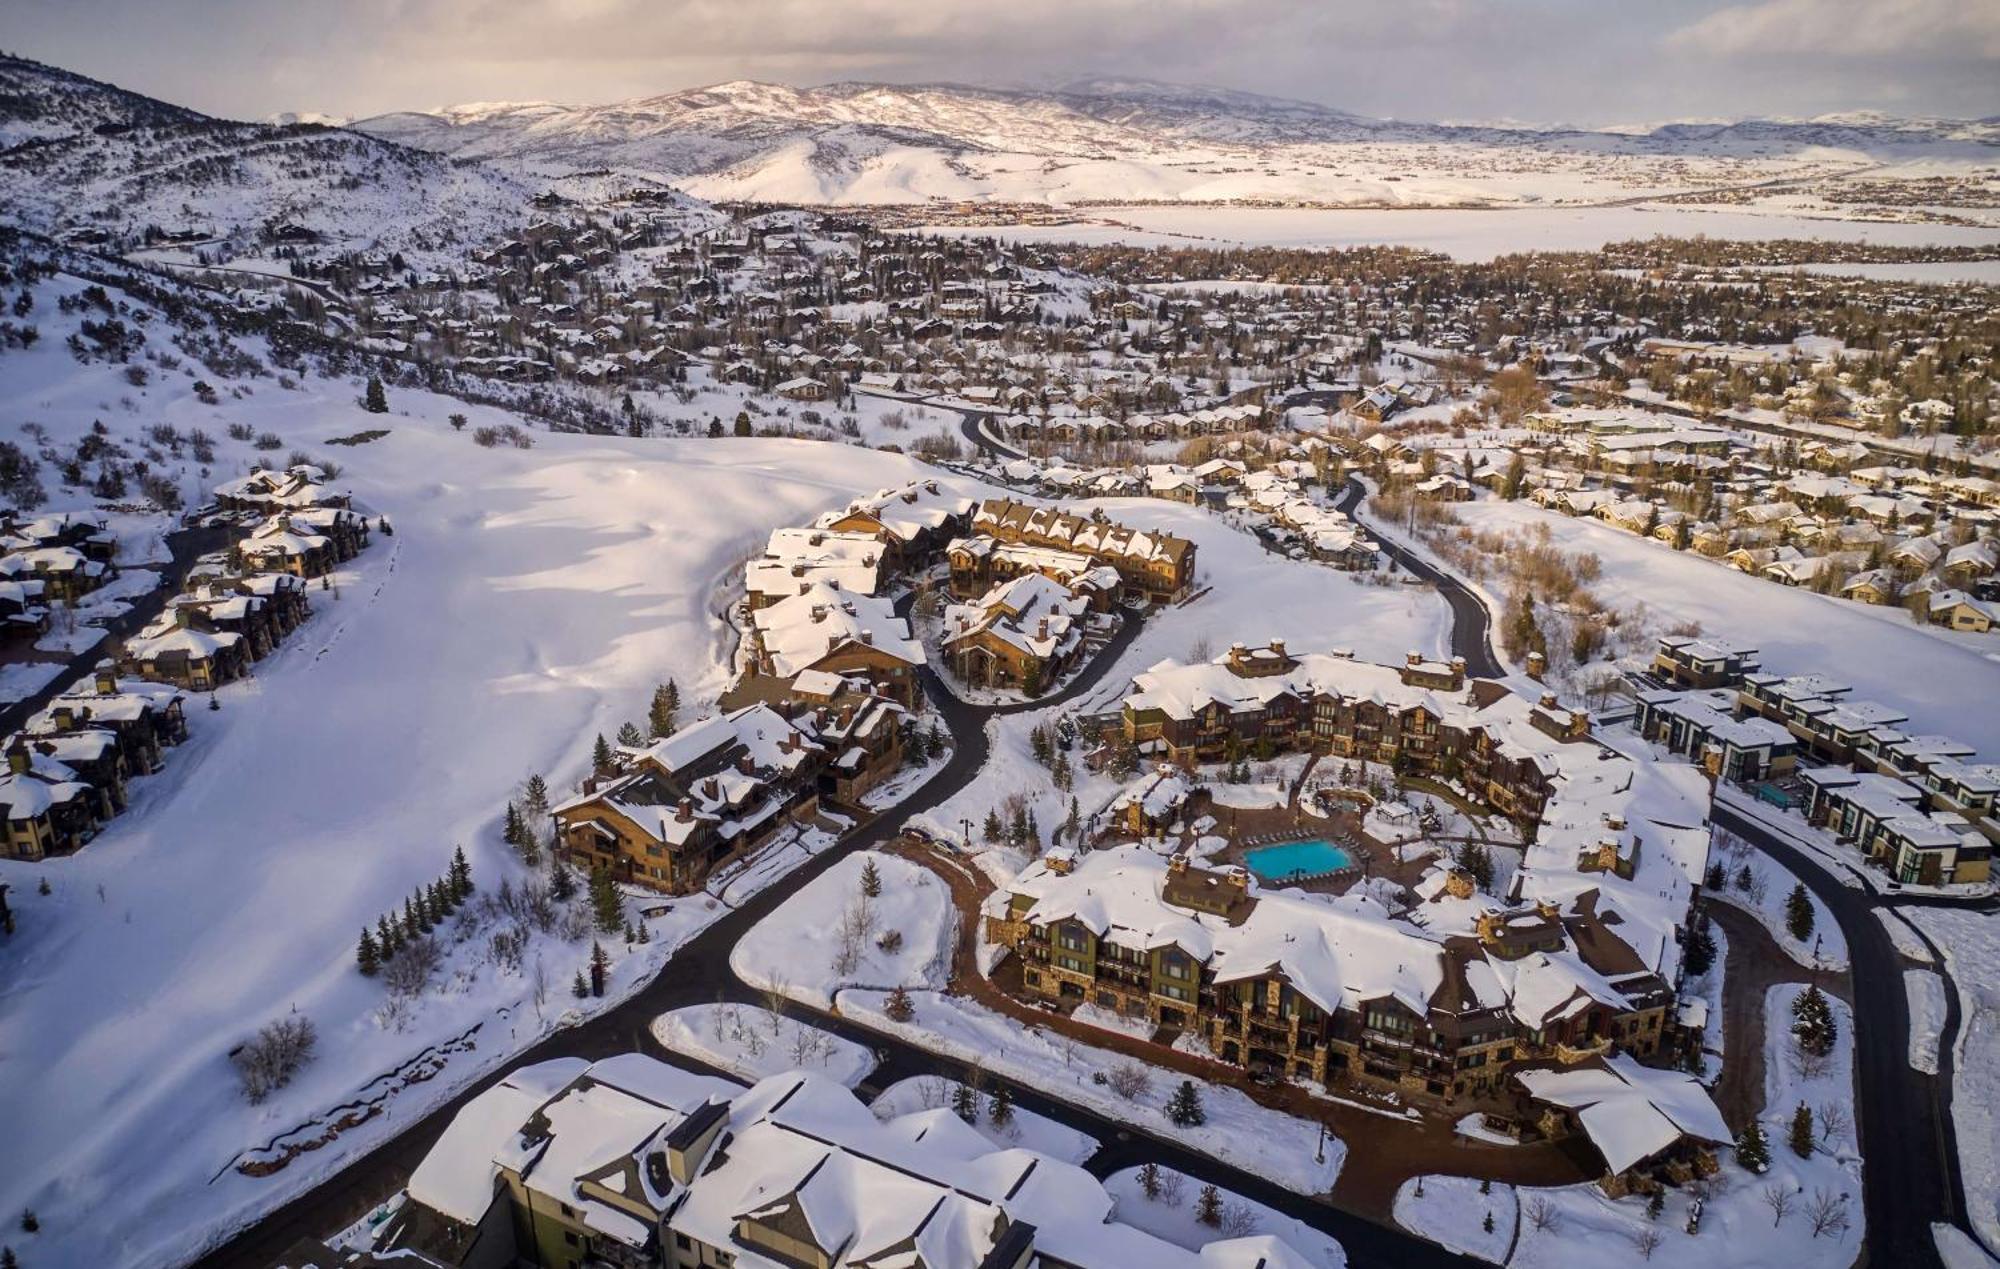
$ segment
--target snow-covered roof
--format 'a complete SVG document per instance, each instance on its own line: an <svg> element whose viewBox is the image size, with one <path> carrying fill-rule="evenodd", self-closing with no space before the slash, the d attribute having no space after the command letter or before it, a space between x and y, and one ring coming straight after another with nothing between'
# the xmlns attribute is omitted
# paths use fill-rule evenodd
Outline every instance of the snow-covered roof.
<svg viewBox="0 0 2000 1269"><path fill-rule="evenodd" d="M1718 1108L1700 1082L1691 1074L1645 1067L1628 1055L1619 1054L1588 1065L1565 1070L1530 1070L1515 1076L1532 1097L1573 1110L1612 1174L1620 1174L1668 1149L1685 1136L1714 1145L1729 1142L1733 1138Z"/></svg>

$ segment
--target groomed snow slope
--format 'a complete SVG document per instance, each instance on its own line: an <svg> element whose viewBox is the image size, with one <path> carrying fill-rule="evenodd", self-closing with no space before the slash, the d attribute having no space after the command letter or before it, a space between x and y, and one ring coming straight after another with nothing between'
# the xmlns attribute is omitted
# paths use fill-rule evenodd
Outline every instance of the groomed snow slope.
<svg viewBox="0 0 2000 1269"><path fill-rule="evenodd" d="M442 869L455 843L464 845L482 887L519 869L498 841L499 810L522 776L542 770L560 792L583 770L594 735L642 714L653 684L673 676L692 715L714 698L729 649L711 612L716 585L773 529L917 473L913 460L849 447L777 440L631 441L537 434L534 450L482 449L444 423L463 403L395 391L387 418L360 412L354 383L315 383L291 393L259 380L254 397L209 408L163 383L149 392L148 413L186 427L243 422L345 464L341 483L394 520L396 535L375 540L338 596L314 589L315 618L251 682L223 690L219 713L190 702L191 740L138 789L137 803L79 855L35 867L0 864L20 915L0 1016L0 1121L8 1125L0 1210L38 1210L37 1266L165 1265L316 1177L384 1126L374 1122L262 1181L227 1170L236 1154L352 1096L367 1080L482 1020L479 1050L425 1089L439 1094L537 1029L518 977L504 995L487 979L427 999L406 1033L383 1030L374 1017L384 991L352 968L356 931ZM259 1026L295 1008L318 1023L321 1057L261 1108L244 1105L225 1052ZM107 366L18 402L57 431L71 412L119 395ZM378 425L390 435L350 450L322 442ZM498 410L470 409L473 427L507 421ZM562 966L548 1014L569 1005ZM407 1117L423 1093L399 1100L390 1121ZM58 887L47 900L33 893L42 875Z"/></svg>

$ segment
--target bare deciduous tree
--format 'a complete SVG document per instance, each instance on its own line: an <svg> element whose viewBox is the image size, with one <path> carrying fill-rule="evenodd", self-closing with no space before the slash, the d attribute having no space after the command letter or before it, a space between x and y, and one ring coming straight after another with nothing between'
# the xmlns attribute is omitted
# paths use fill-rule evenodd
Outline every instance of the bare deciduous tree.
<svg viewBox="0 0 2000 1269"><path fill-rule="evenodd" d="M263 1102L271 1092L288 1084L294 1074L310 1060L316 1046L316 1030L310 1018L295 1013L267 1025L254 1037L237 1048L230 1056L237 1069L245 1096L253 1105Z"/></svg>
<svg viewBox="0 0 2000 1269"><path fill-rule="evenodd" d="M1778 1182L1773 1182L1763 1187L1759 1194L1760 1201L1774 1214L1774 1228L1779 1227L1792 1209L1796 1200L1796 1191L1788 1185Z"/></svg>
<svg viewBox="0 0 2000 1269"><path fill-rule="evenodd" d="M1816 1108L1815 1115L1822 1142L1829 1142L1845 1136L1851 1124L1849 1112L1845 1104L1834 1102Z"/></svg>
<svg viewBox="0 0 2000 1269"><path fill-rule="evenodd" d="M1106 1075L1106 1082L1113 1092L1126 1101L1133 1101L1148 1093L1152 1080L1150 1071L1138 1063L1126 1062L1112 1068Z"/></svg>
<svg viewBox="0 0 2000 1269"><path fill-rule="evenodd" d="M1824 1189L1816 1189L1805 1209L1805 1213L1815 1239L1827 1233L1837 1234L1844 1231L1849 1224L1847 1195Z"/></svg>
<svg viewBox="0 0 2000 1269"><path fill-rule="evenodd" d="M1552 1232L1560 1228L1560 1214L1553 1203L1547 1197L1538 1195L1530 1199L1523 1210L1532 1228L1537 1231Z"/></svg>

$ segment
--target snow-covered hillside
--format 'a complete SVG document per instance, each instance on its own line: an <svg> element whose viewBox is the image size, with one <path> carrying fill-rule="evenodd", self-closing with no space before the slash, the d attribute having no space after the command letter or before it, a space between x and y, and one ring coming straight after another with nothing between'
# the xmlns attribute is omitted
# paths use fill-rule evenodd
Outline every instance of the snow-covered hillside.
<svg viewBox="0 0 2000 1269"><path fill-rule="evenodd" d="M2000 129L1989 122L1846 117L1668 125L1644 132L1428 124L1365 118L1313 103L1145 81L1097 79L1046 92L940 85L840 83L809 89L741 81L603 105L484 103L379 116L352 124L361 131L456 156L508 160L544 172L607 166L676 178L701 197L825 203L918 202L933 199L1011 202L1152 199L1210 201L1248 198L1386 204L1519 203L1562 197L1608 197L1831 175L1848 168L1920 159L1965 165L1992 162Z"/></svg>
<svg viewBox="0 0 2000 1269"><path fill-rule="evenodd" d="M0 1123L7 1124L0 1211L36 1210L42 1225L23 1261L46 1266L171 1265L254 1213L298 1191L507 1053L559 1024L590 935L531 923L518 955L494 941L511 923L487 907L505 881L520 895L530 875L499 837L502 809L531 771L563 793L585 769L593 737L643 713L654 684L676 679L689 717L710 708L732 648L714 612L717 591L772 530L925 470L913 459L855 447L791 440L629 440L533 431L531 448L475 443L481 427L520 423L504 411L392 386L386 416L359 407L359 381L294 364L281 381L268 346L239 335L229 377L193 359L201 315L106 297L125 326L147 336L126 361L72 352L68 336L109 319L80 279L57 273L28 285L38 341L0 350L0 434L42 458L43 513L97 508L89 486L66 482L63 461L87 437L197 491L299 450L340 464L339 483L394 528L310 596L314 615L248 678L189 702L189 738L132 789L133 803L79 853L37 864L0 860L18 927L7 943L0 1011ZM356 934L439 872L462 844L477 884L472 925L441 927L446 959L413 1008L395 1009L384 983L356 972ZM261 1106L246 1105L228 1055L231 1047L294 1010L316 1023L321 1056ZM611 937L611 997L651 975L670 950L740 897L735 889L646 918L650 941L632 948ZM400 1085L386 1075L428 1051L438 1075L386 1096L386 1110L266 1177L236 1167L323 1132L335 1109ZM131 516L131 537L174 523L159 510ZM215 452L197 458L186 439L199 429ZM162 424L184 439L169 455Z"/></svg>
<svg viewBox="0 0 2000 1269"><path fill-rule="evenodd" d="M307 123L269 124L220 120L26 59L0 56L0 201L11 224L60 235L88 235L116 246L138 245L150 228L196 241L233 240L239 244L284 225L300 227L330 246L395 250L420 259L453 243L475 242L500 228L523 221L533 190L513 177L477 164L459 164L369 135Z"/></svg>

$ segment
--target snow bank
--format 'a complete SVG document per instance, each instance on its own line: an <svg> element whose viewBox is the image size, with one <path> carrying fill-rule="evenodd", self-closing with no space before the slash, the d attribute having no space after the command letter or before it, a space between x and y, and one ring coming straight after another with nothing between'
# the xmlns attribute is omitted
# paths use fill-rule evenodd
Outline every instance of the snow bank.
<svg viewBox="0 0 2000 1269"><path fill-rule="evenodd" d="M702 1061L754 1084L771 1075L794 1070L810 1070L853 1088L877 1065L874 1054L862 1046L795 1018L785 1017L759 1007L733 1003L713 1003L680 1008L658 1016L650 1024L651 1035L664 1048Z"/></svg>

